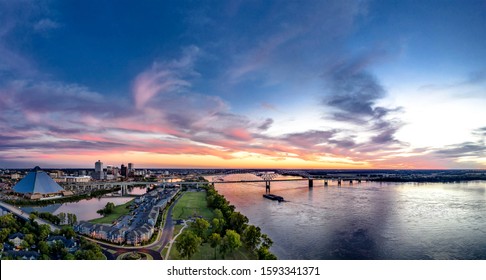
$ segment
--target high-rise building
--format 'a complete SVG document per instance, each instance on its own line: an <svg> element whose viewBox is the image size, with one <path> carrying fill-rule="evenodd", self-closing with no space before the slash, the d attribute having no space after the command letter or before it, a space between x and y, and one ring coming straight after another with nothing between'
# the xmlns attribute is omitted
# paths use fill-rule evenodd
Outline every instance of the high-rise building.
<svg viewBox="0 0 486 280"><path fill-rule="evenodd" d="M132 163L128 163L128 169L127 176L129 177L133 177L135 173L135 171L134 164Z"/></svg>
<svg viewBox="0 0 486 280"><path fill-rule="evenodd" d="M128 173L127 171L127 167L123 164L122 163L120 170L122 178L123 177L127 177Z"/></svg>
<svg viewBox="0 0 486 280"><path fill-rule="evenodd" d="M94 180L95 179L99 180L103 180L105 179L105 175L103 169L103 164L99 159L95 164Z"/></svg>

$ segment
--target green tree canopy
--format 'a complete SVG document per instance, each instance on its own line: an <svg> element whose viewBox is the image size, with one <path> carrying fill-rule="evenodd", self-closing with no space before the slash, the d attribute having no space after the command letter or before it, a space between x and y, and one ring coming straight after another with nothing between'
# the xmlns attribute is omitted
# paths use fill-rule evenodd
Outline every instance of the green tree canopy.
<svg viewBox="0 0 486 280"><path fill-rule="evenodd" d="M212 231L213 233L217 233L219 234L223 233L224 225L225 227L225 222L224 218L213 218L212 223L211 221Z"/></svg>
<svg viewBox="0 0 486 280"><path fill-rule="evenodd" d="M38 235L37 235L39 240L46 240L50 233L50 227L48 225L42 224L44 225L39 225L38 230Z"/></svg>
<svg viewBox="0 0 486 280"><path fill-rule="evenodd" d="M205 240L206 232L210 225L209 222L204 219L200 218L198 218L191 224L191 228L197 236L203 238L201 239Z"/></svg>
<svg viewBox="0 0 486 280"><path fill-rule="evenodd" d="M0 216L0 227L3 228L8 228L13 227L17 224L17 220L16 219L13 215L14 214L9 213L3 216Z"/></svg>
<svg viewBox="0 0 486 280"><path fill-rule="evenodd" d="M249 249L253 251L254 250L260 245L261 241L261 231L259 227L255 227L254 225L249 225L245 230L243 234L243 239L246 247Z"/></svg>
<svg viewBox="0 0 486 280"><path fill-rule="evenodd" d="M222 239L220 235L221 234L216 233L212 233L209 237L209 242L211 247L214 248L214 254L215 260L217 256L217 252L216 248L221 244Z"/></svg>
<svg viewBox="0 0 486 280"><path fill-rule="evenodd" d="M222 246L221 244L220 250L223 255L223 259L227 253L231 253L242 245L240 238L240 236L236 231L232 230L226 230L226 233L222 241Z"/></svg>
<svg viewBox="0 0 486 280"><path fill-rule="evenodd" d="M263 246L261 246L257 251L258 259L263 260L276 260L277 258L275 255L270 252L269 251L267 247Z"/></svg>
<svg viewBox="0 0 486 280"><path fill-rule="evenodd" d="M196 235L193 231L189 230L187 230L182 233L177 239L176 248L179 253L181 257L189 259L196 253L199 248L200 244L202 243L202 239Z"/></svg>
<svg viewBox="0 0 486 280"><path fill-rule="evenodd" d="M238 233L241 234L246 229L248 221L249 221L248 218L239 212L234 212L230 215L229 224L230 222L230 227Z"/></svg>

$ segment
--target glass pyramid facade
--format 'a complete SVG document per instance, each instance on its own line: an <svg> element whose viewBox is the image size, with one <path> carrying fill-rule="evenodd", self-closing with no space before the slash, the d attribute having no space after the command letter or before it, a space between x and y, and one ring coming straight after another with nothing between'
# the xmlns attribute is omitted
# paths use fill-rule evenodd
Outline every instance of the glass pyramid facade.
<svg viewBox="0 0 486 280"><path fill-rule="evenodd" d="M64 189L58 184L46 173L40 169L37 165L33 170L30 171L26 177L25 177L13 187L13 190L18 193L29 193L33 194L36 193L45 194L58 193Z"/></svg>

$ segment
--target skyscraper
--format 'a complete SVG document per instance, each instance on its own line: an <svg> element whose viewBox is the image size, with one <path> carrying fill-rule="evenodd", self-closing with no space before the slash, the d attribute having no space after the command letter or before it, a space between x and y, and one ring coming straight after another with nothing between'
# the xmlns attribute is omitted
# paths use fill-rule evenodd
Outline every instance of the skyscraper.
<svg viewBox="0 0 486 280"><path fill-rule="evenodd" d="M103 164L99 159L95 164L95 168L94 179L100 180L104 180L105 178L103 168Z"/></svg>
<svg viewBox="0 0 486 280"><path fill-rule="evenodd" d="M128 169L127 176L129 177L133 177L135 172L134 165L133 163L128 163Z"/></svg>
<svg viewBox="0 0 486 280"><path fill-rule="evenodd" d="M127 167L123 164L122 164L120 169L121 173L122 178L123 177L127 177L128 173L127 171Z"/></svg>

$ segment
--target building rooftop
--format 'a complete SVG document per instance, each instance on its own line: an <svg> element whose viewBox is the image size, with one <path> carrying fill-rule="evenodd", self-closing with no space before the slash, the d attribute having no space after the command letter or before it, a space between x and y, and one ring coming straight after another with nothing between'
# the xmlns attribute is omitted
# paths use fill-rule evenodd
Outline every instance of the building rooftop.
<svg viewBox="0 0 486 280"><path fill-rule="evenodd" d="M13 187L13 190L18 193L29 193L33 194L36 193L45 194L58 193L64 189L59 185L46 173L40 169L41 168L37 166L29 172L24 178Z"/></svg>

